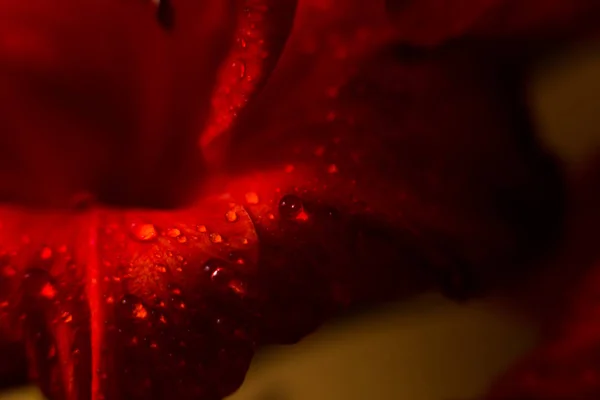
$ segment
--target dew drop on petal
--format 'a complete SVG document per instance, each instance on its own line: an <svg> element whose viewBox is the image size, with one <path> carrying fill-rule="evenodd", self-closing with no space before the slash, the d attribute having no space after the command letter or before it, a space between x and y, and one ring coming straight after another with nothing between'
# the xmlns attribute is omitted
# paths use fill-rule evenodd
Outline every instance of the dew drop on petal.
<svg viewBox="0 0 600 400"><path fill-rule="evenodd" d="M209 236L212 243L221 243L223 240L221 235L217 233L211 233Z"/></svg>
<svg viewBox="0 0 600 400"><path fill-rule="evenodd" d="M231 66L235 73L238 77L239 79L243 79L246 75L246 65L244 61L240 60L237 60L232 62Z"/></svg>
<svg viewBox="0 0 600 400"><path fill-rule="evenodd" d="M287 219L294 219L303 212L303 204L302 200L298 197L290 194L286 195L280 200L278 209L281 217Z"/></svg>
<svg viewBox="0 0 600 400"><path fill-rule="evenodd" d="M174 238L177 238L181 233L179 229L175 228L171 228L166 231L167 236Z"/></svg>
<svg viewBox="0 0 600 400"><path fill-rule="evenodd" d="M51 299L56 298L57 290L54 281L48 272L42 269L36 268L30 268L25 273L22 282L22 288L25 296L36 298Z"/></svg>
<svg viewBox="0 0 600 400"><path fill-rule="evenodd" d="M214 271L223 265L222 262L216 259L209 259L209 260L205 262L203 266L203 270L206 274L211 275L212 275Z"/></svg>
<svg viewBox="0 0 600 400"><path fill-rule="evenodd" d="M133 320L143 320L147 318L148 312L141 299L136 296L131 294L128 294L122 297L118 305L118 309L117 311L122 318Z"/></svg>
<svg viewBox="0 0 600 400"><path fill-rule="evenodd" d="M185 236L178 236L177 239L178 242L181 243L186 243L187 241L187 237Z"/></svg>
<svg viewBox="0 0 600 400"><path fill-rule="evenodd" d="M228 284L228 286L233 292L242 297L246 295L247 291L245 283L239 280L235 279L232 279Z"/></svg>
<svg viewBox="0 0 600 400"><path fill-rule="evenodd" d="M172 308L182 310L187 308L186 304L182 296L178 295L172 295L169 300L169 304L170 304Z"/></svg>
<svg viewBox="0 0 600 400"><path fill-rule="evenodd" d="M137 304L133 309L133 317L139 319L145 319L147 316L147 311L145 307L141 304Z"/></svg>
<svg viewBox="0 0 600 400"><path fill-rule="evenodd" d="M47 260L51 258L53 253L51 248L49 247L45 247L41 250L40 254L40 258L44 260Z"/></svg>
<svg viewBox="0 0 600 400"><path fill-rule="evenodd" d="M41 289L39 294L41 295L39 296L49 299L54 299L56 296L57 292L55 287L52 283L48 282L49 283L44 284Z"/></svg>
<svg viewBox="0 0 600 400"><path fill-rule="evenodd" d="M71 313L65 311L65 312L62 313L60 318L64 323L68 323L72 322L73 318Z"/></svg>
<svg viewBox="0 0 600 400"><path fill-rule="evenodd" d="M167 271L168 270L166 265L162 264L155 264L156 270L161 273L166 273Z"/></svg>
<svg viewBox="0 0 600 400"><path fill-rule="evenodd" d="M232 275L228 269L220 267L214 270L211 275L211 280L215 283L221 285L225 285L229 283L232 277Z"/></svg>
<svg viewBox="0 0 600 400"><path fill-rule="evenodd" d="M154 240L157 236L157 232L155 226L152 224L131 224L131 232L136 239L142 241L150 241Z"/></svg>
<svg viewBox="0 0 600 400"><path fill-rule="evenodd" d="M237 221L238 217L236 212L233 210L228 210L230 211L226 212L225 217L228 222L233 222Z"/></svg>

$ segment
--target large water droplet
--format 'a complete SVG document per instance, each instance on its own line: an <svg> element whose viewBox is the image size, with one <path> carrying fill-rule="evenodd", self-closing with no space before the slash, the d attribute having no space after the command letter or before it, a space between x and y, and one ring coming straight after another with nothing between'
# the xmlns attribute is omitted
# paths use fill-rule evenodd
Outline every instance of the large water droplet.
<svg viewBox="0 0 600 400"><path fill-rule="evenodd" d="M182 294L182 290L180 286L178 284L174 283L169 283L167 286L168 289L171 294L180 295Z"/></svg>
<svg viewBox="0 0 600 400"><path fill-rule="evenodd" d="M175 228L171 228L166 231L167 236L174 238L176 238L180 236L181 235L181 231L179 229Z"/></svg>
<svg viewBox="0 0 600 400"><path fill-rule="evenodd" d="M230 282L233 277L233 274L227 269L222 267L218 267L212 272L211 276L211 280L215 283L221 285L226 285Z"/></svg>
<svg viewBox="0 0 600 400"><path fill-rule="evenodd" d="M303 212L303 204L302 200L298 197L294 195L288 194L281 199L279 203L279 213L282 218L290 219L294 219Z"/></svg>
<svg viewBox="0 0 600 400"><path fill-rule="evenodd" d="M65 311L60 315L60 320L65 323L71 323L73 319L71 312Z"/></svg>
<svg viewBox="0 0 600 400"><path fill-rule="evenodd" d="M154 240L157 236L157 232L155 226L152 224L139 224L135 223L131 225L131 232L135 239L142 241L150 241Z"/></svg>

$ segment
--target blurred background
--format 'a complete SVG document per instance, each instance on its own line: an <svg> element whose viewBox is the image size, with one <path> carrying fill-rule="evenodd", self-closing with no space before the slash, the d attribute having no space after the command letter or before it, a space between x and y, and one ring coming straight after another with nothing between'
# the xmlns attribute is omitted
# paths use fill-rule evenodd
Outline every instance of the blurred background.
<svg viewBox="0 0 600 400"><path fill-rule="evenodd" d="M267 349L256 358L244 387L229 400L352 400L376 399L381 400L473 400L484 394L487 387L494 379L536 344L537 328L504 308L499 299L459 306L435 295L426 295L409 303L397 304L374 313L332 323L293 347ZM533 114L545 145L560 157L569 173L576 174L587 166L600 147L600 41L578 46L543 60L533 68L529 94Z"/></svg>
<svg viewBox="0 0 600 400"><path fill-rule="evenodd" d="M266 349L256 357L243 388L229 400L362 400L366 399L391 400L470 400L482 395L490 382L536 344L536 327L502 307L502 302L493 300L462 305L449 302L436 295L425 295L411 302L389 306L376 312L350 317L331 323L295 346ZM545 60L533 69L529 92L534 115L546 145L560 156L569 170L574 173L584 167L600 146L600 42L580 46ZM35 390L27 389L8 394L1 400L34 399L41 398Z"/></svg>

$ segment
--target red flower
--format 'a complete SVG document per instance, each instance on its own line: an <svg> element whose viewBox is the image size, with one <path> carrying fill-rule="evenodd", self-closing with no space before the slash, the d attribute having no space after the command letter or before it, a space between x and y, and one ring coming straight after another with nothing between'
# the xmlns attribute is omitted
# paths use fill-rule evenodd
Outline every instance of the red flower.
<svg viewBox="0 0 600 400"><path fill-rule="evenodd" d="M235 2L161 1L158 5L136 1L7 1L0 13L0 49L2 53L0 105L5 128L1 146L2 195L14 203L50 206L44 210L6 206L0 212L0 338L6 346L13 345L14 358L0 361L0 371L13 377L21 364L51 399L220 398L232 393L241 383L255 348L261 344L295 342L342 308L405 297L434 287L460 300L479 295L508 278L521 278L522 272L505 268L531 259L552 244L560 227L563 188L553 162L534 145L519 94L521 52L498 52L483 39L547 37L560 25L562 37L594 8L592 2L533 2L521 9L506 0L473 2L458 9L436 1L395 3L360 0L308 0L294 1L242 0ZM178 211L141 210L175 205ZM456 37L473 39L455 45Z"/></svg>

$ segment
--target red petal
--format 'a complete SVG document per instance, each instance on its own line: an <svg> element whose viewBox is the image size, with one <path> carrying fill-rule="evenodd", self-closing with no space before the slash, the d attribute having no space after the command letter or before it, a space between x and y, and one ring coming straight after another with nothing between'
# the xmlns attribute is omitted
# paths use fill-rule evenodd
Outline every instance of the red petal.
<svg viewBox="0 0 600 400"><path fill-rule="evenodd" d="M199 2L192 0L177 0L177 27L166 33L156 20L156 8L151 1L85 0L68 0L58 3L46 0L20 1L5 1L0 14L0 53L4 61L0 67L0 115L4 124L1 138L0 193L4 199L64 206L75 192L85 190L97 194L104 200L125 203L147 203L146 193L160 181L166 189L155 194L154 205L180 203L190 182L203 173L197 139L207 118L217 70L229 48L235 22L228 2ZM179 189L176 195L168 188L169 182ZM120 188L115 194L114 184Z"/></svg>

